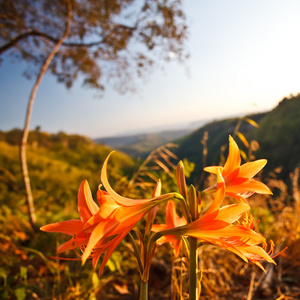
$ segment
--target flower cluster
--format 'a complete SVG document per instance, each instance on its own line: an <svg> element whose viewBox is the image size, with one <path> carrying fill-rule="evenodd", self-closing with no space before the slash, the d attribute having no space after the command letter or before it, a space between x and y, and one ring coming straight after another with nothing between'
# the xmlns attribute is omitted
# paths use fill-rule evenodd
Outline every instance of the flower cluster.
<svg viewBox="0 0 300 300"><path fill-rule="evenodd" d="M194 214L193 221L182 226L174 228L185 221L179 220L173 205L167 206L166 219L168 224L154 226L154 230L165 229L162 233L164 235L162 242L170 242L174 247L175 252L177 254L182 235L196 238L203 241L217 245L233 252L242 258L246 262L251 261L265 271L265 270L259 261L264 260L276 264L271 257L265 250L266 244L264 237L253 229L253 223L249 219L249 213L250 207L246 199L255 192L259 193L272 194L269 188L261 182L252 179L263 167L266 163L266 160L259 160L241 165L241 160L238 146L231 136L229 138L229 154L224 167L208 167L203 169L217 175L217 184L207 189L200 194L198 198L193 201L190 200L192 193L188 193L184 177L184 171L182 167L177 167L177 179L180 192L189 200L191 216ZM216 192L212 203L208 210L201 216L201 195L214 191ZM239 201L239 203L223 206L221 206L225 195L231 196ZM192 208L193 203L196 203L196 208ZM243 220L239 222L238 221L244 216ZM170 230L173 226L174 230Z"/></svg>
<svg viewBox="0 0 300 300"><path fill-rule="evenodd" d="M203 242L211 243L224 248L235 253L245 261L252 261L264 270L260 262L262 259L275 264L269 253L265 252L266 244L264 237L253 229L253 222L249 214L250 207L246 198L253 193L272 193L267 186L252 178L266 165L266 160L259 160L241 165L241 161L239 149L233 138L229 136L229 154L224 167L208 167L204 170L217 175L217 183L202 192L198 191L192 186L188 188L185 181L183 164L180 162L177 167L176 175L179 192L160 195L160 182L156 185L151 199L132 199L123 197L116 193L110 185L107 176L107 165L110 154L105 161L101 173L101 182L106 191L99 189L97 193L98 205L94 201L87 181L82 182L78 192L78 210L80 219L66 221L42 226L41 231L66 233L72 238L57 249L58 253L80 248L82 265L88 259L92 259L93 267L97 265L100 257L104 255L100 268L100 274L111 255L120 242L127 236L143 216L147 214L145 231L139 237L139 248L134 246L137 257L142 280L147 281L149 269L156 245L168 242L173 246L175 255L178 255L183 237L190 237ZM167 202L166 209L166 224L153 224L157 207L161 202ZM202 214L201 209L201 202L208 193L214 193L213 201L208 210ZM224 206L222 201L226 195L236 199L237 203ZM180 200L183 218L178 216L176 210L176 204Z"/></svg>
<svg viewBox="0 0 300 300"><path fill-rule="evenodd" d="M101 255L105 254L101 264L99 274L101 274L106 263L115 249L141 218L148 212L159 204L167 199L173 197L167 194L162 196L149 199L134 200L125 198L117 194L111 187L107 179L107 174L106 170L107 166L108 156L104 163L101 174L101 179L103 184L107 191L97 190L97 198L99 206L94 202L88 182L86 180L82 182L78 192L78 209L80 220L70 220L47 225L41 227L41 231L65 233L73 237L58 248L57 252L59 253L78 248L82 251L81 261L83 265L89 257L92 259L93 267L95 267ZM157 196L157 193L153 193Z"/></svg>

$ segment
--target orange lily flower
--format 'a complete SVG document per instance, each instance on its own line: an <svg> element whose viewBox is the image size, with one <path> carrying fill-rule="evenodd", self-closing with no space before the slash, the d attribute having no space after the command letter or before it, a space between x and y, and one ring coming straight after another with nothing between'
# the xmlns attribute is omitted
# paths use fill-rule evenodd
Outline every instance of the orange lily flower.
<svg viewBox="0 0 300 300"><path fill-rule="evenodd" d="M126 207L118 205L107 192L100 190L96 193L100 205L100 209L93 200L90 191L87 181L84 181L80 187L78 195L79 213L82 220L70 220L46 225L40 228L42 231L51 232L59 232L74 236L69 240L58 248L57 252L60 253L79 247L83 253L81 259L83 263L89 258L92 258L93 267L95 267L101 255L105 253L104 259L101 264L99 274L101 274L106 263L115 249L137 222L153 207L157 205L154 200L151 205L137 202L139 204ZM90 209L93 209L93 216Z"/></svg>
<svg viewBox="0 0 300 300"><path fill-rule="evenodd" d="M117 204L117 203L110 195L103 191L99 190L97 196L100 206L99 212L89 219L89 220L84 226L84 231L91 232L88 243L82 256L82 261L83 265L85 262L94 252L96 250L99 256L105 252L105 255L101 264L99 274L101 274L105 265L112 253L118 245L145 214L150 210L157 205L158 201L154 201L144 204L145 203L129 206L122 206ZM111 241L107 245L107 241L111 238Z"/></svg>
<svg viewBox="0 0 300 300"><path fill-rule="evenodd" d="M260 182L252 179L266 164L267 160L263 159L258 160L241 165L241 159L239 150L238 146L234 140L230 135L229 137L229 154L226 162L224 167L217 166L213 166L204 168L205 171L216 174L220 171L225 181L226 189L226 194L236 198L236 195L251 192L266 194L273 194L267 186Z"/></svg>
<svg viewBox="0 0 300 300"><path fill-rule="evenodd" d="M164 230L173 228L184 225L187 223L185 218L183 217L180 218L177 214L175 205L172 201L168 201L166 208L166 224L154 224L152 227L152 231L156 232ZM168 235L160 238L157 243L160 245L169 242L172 246L174 250L175 255L178 256L179 252L182 242L182 237L180 236L172 235Z"/></svg>
<svg viewBox="0 0 300 300"><path fill-rule="evenodd" d="M273 258L279 255L287 249L287 247L286 247L278 253L274 255L273 256L274 250L274 245L273 241L271 241L269 250L266 254L267 243L263 240L263 246L261 247L260 248L259 244L249 240L248 239L247 243L241 243L237 238L233 238L230 240L230 244L233 244L235 248L237 248L239 252L241 252L248 260L252 262L258 266L266 273L266 271L260 262L264 259L270 262L274 263ZM257 224L255 229L254 227L254 223L252 215L248 216L246 213L246 217L243 221L241 225L248 229L256 231L258 223Z"/></svg>
<svg viewBox="0 0 300 300"><path fill-rule="evenodd" d="M264 243L264 238L253 230L247 226L233 224L245 213L250 209L249 205L245 203L241 203L224 206L220 208L222 202L225 195L225 183L220 171L221 170L217 170L218 174L217 187L216 193L212 204L209 209L205 214L195 221L179 227L171 229L166 229L165 232L161 232L162 235L180 235L192 237L220 246L233 252L247 262L249 260L262 267L258 262L259 259L264 259L270 262L275 263L271 257L265 251L262 247L258 246L260 243Z"/></svg>
<svg viewBox="0 0 300 300"><path fill-rule="evenodd" d="M124 238L145 214L153 209L162 202L172 198L173 194L168 194L161 196L156 196L154 192L154 197L149 199L139 199L135 200L126 198L119 195L112 189L108 181L107 174L107 163L111 154L106 158L101 171L101 181L107 192L98 190L97 197L100 207L97 213L92 216L84 225L83 230L91 233L90 237L82 257L82 263L84 264L87 259L97 251L97 256L105 253L100 269L99 273L100 275L107 261L116 247ZM107 240L111 239L109 245L107 245Z"/></svg>

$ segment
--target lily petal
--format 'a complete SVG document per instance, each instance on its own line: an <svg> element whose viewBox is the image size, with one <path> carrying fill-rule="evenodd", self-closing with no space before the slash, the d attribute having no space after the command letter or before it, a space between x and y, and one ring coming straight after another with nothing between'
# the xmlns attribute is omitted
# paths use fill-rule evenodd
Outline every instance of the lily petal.
<svg viewBox="0 0 300 300"><path fill-rule="evenodd" d="M258 259L262 258L269 262L276 264L274 260L260 247L258 246L252 246L248 247L244 246L246 247L239 247L239 248L243 253L243 251L249 253L248 255L248 259L250 260L252 259L250 258L255 259L259 258ZM251 257L251 254L254 254L254 257Z"/></svg>
<svg viewBox="0 0 300 300"><path fill-rule="evenodd" d="M99 214L103 219L108 218L116 209L120 207L108 193L104 191L100 190L98 190L97 193L97 198L100 205Z"/></svg>
<svg viewBox="0 0 300 300"><path fill-rule="evenodd" d="M267 161L266 159L261 159L255 161L246 163L242 165L241 166L239 172L238 177L247 178L249 178L248 179L253 177L266 165Z"/></svg>
<svg viewBox="0 0 300 300"><path fill-rule="evenodd" d="M96 245L103 237L103 236L107 236L117 225L117 222L114 223L114 226L108 226L109 220L108 221L108 222L101 222L94 228L92 232L89 240L85 250L82 256L82 265L84 265L84 264L89 257L91 253Z"/></svg>
<svg viewBox="0 0 300 300"><path fill-rule="evenodd" d="M50 232L58 232L70 235L73 235L78 233L82 231L83 229L83 224L81 220L67 220L69 221L64 221L50 224L42 226L40 229L41 231Z"/></svg>
<svg viewBox="0 0 300 300"><path fill-rule="evenodd" d="M241 216L244 213L248 211L249 211L250 207L249 205L242 203L244 204L234 204L226 206L224 206L220 209L216 219L224 221L230 223L236 222Z"/></svg>
<svg viewBox="0 0 300 300"><path fill-rule="evenodd" d="M261 182L251 179L239 185L231 185L227 188L226 192L227 192L229 196L229 193L242 193L250 191L262 194L272 194L271 190L264 184Z"/></svg>
<svg viewBox="0 0 300 300"><path fill-rule="evenodd" d="M114 239L112 246L111 244L110 246L107 252L106 252L104 257L101 263L101 265L99 271L99 277L100 277L102 273L107 262L111 256L115 249L125 237L127 235L127 231L126 234L122 234Z"/></svg>
<svg viewBox="0 0 300 300"><path fill-rule="evenodd" d="M224 173L228 174L233 173L240 167L241 159L239 149L236 143L232 137L230 135L229 138L229 153L228 158L224 166Z"/></svg>
<svg viewBox="0 0 300 300"><path fill-rule="evenodd" d="M263 239L261 235L240 225L234 225L222 226L222 221L218 220L216 224L210 228L208 225L202 228L194 227L191 223L186 226L187 228L184 233L185 235L205 240L214 238L215 239L220 239L220 237L225 238L236 237L240 237L244 239L250 239L259 243L263 241ZM223 222L224 224L227 222Z"/></svg>
<svg viewBox="0 0 300 300"><path fill-rule="evenodd" d="M111 197L119 204L123 206L132 206L145 203L151 202L154 198L146 199L134 199L126 198L116 193L112 188L109 183L107 176L107 165L109 158L112 154L115 151L112 151L107 157L104 162L101 171L101 181L106 190Z"/></svg>
<svg viewBox="0 0 300 300"><path fill-rule="evenodd" d="M60 253L65 252L69 250L72 250L78 247L86 245L88 241L89 237L90 236L85 236L85 237L78 238L80 237L73 238L63 244L57 249L57 253Z"/></svg>
<svg viewBox="0 0 300 300"><path fill-rule="evenodd" d="M204 171L218 175L216 174L218 174L218 169L221 173L222 175L224 168L219 166L208 166L210 167L206 167L205 166Z"/></svg>
<svg viewBox="0 0 300 300"><path fill-rule="evenodd" d="M94 201L92 197L91 191L88 183L87 180L86 180L81 183L78 193L78 211L81 219L84 223L94 215L99 209L97 205Z"/></svg>
<svg viewBox="0 0 300 300"><path fill-rule="evenodd" d="M221 173L219 169L217 169L217 188L213 202L206 214L208 215L215 211L217 211L220 207L222 203L223 199L225 195L225 183Z"/></svg>

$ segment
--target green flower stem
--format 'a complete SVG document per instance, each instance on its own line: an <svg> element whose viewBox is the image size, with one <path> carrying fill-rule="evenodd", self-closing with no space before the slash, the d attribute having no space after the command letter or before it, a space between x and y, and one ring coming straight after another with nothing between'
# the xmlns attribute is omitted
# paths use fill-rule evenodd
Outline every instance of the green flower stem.
<svg viewBox="0 0 300 300"><path fill-rule="evenodd" d="M141 276L143 273L143 269L144 271L143 265L141 260L139 251L135 241L131 233L129 231L128 235L131 243L133 247L134 251L138 264Z"/></svg>
<svg viewBox="0 0 300 300"><path fill-rule="evenodd" d="M177 193L173 193L173 199L176 199L180 201L182 205L183 210L183 214L187 220L188 223L191 223L192 221L190 213L188 207L187 202L183 196L181 196L181 195Z"/></svg>
<svg viewBox="0 0 300 300"><path fill-rule="evenodd" d="M148 300L148 281L144 282L145 281L141 281L140 290L140 300Z"/></svg>
<svg viewBox="0 0 300 300"><path fill-rule="evenodd" d="M192 221L186 201L184 197L178 193L174 192L176 193L170 193L159 196L155 198L155 199L159 201L159 203L170 200L178 200L181 202L183 210L184 210L183 213L186 218L188 223L192 222ZM154 205L155 206L158 204Z"/></svg>
<svg viewBox="0 0 300 300"><path fill-rule="evenodd" d="M187 220L188 223L191 223L192 221L192 219L188 208L187 203L184 198L182 202L181 200L183 211L184 209L184 215Z"/></svg>
<svg viewBox="0 0 300 300"><path fill-rule="evenodd" d="M190 252L189 271L189 300L198 300L198 272L197 274L198 269L198 265L197 248L197 238L189 237L190 243Z"/></svg>

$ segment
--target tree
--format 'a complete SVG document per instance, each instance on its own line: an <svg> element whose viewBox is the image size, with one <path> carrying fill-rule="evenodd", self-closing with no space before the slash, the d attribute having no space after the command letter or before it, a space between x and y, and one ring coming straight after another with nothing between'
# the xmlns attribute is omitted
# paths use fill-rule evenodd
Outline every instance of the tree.
<svg viewBox="0 0 300 300"><path fill-rule="evenodd" d="M49 66L62 44L68 37L70 33L71 28L72 14L72 7L71 0L66 0L65 4L67 9L67 18L65 27L65 31L61 38L57 42L48 56L42 66L34 84L29 98L26 115L24 128L21 142L20 147L20 158L24 183L27 197L28 210L29 214L30 222L33 228L35 228L36 221L36 217L33 199L28 171L27 162L26 152L29 130L29 126L32 112L32 108L37 90L40 84L42 79L46 72Z"/></svg>
<svg viewBox="0 0 300 300"><path fill-rule="evenodd" d="M117 87L120 92L127 91L134 76L142 76L143 72L152 66L156 56L168 61L171 52L180 61L186 57L183 45L186 38L186 28L184 15L181 9L181 0L175 0L64 0L4 0L0 5L0 56L7 52L15 59L28 61L28 67L25 74L28 78L35 74L36 79L29 98L25 122L20 149L21 164L26 192L30 222L35 228L36 218L27 165L26 151L32 108L37 90L44 75L48 68L58 81L64 83L69 89L78 75L83 75L83 84L93 88L104 90L104 79L118 78Z"/></svg>
<svg viewBox="0 0 300 300"><path fill-rule="evenodd" d="M69 88L78 77L83 78L83 85L103 90L108 80L112 80L115 88L122 93L132 89L136 78L141 76L159 61L168 60L174 57L180 62L188 56L183 45L187 37L187 28L185 22L185 16L182 10L181 0L72 0L73 12L72 27L69 37L65 40L49 66L51 73ZM7 53L14 61L23 60L29 64L24 74L28 77L36 74L46 59L47 55L64 33L67 16L66 6L63 0L2 0L0 6L0 57L8 59Z"/></svg>

